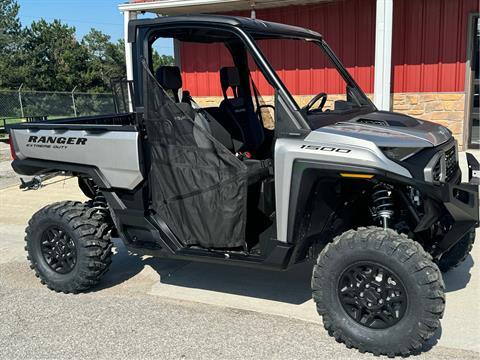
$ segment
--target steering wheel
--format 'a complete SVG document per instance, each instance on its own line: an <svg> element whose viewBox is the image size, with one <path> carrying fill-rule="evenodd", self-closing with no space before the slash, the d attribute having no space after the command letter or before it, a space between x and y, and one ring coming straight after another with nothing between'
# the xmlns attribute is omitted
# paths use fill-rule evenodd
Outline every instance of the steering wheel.
<svg viewBox="0 0 480 360"><path fill-rule="evenodd" d="M318 94L313 98L311 99L307 105L303 108L307 113L311 111L313 106L318 100L322 99L317 109L318 110L322 110L327 100L327 94L324 92L322 92Z"/></svg>

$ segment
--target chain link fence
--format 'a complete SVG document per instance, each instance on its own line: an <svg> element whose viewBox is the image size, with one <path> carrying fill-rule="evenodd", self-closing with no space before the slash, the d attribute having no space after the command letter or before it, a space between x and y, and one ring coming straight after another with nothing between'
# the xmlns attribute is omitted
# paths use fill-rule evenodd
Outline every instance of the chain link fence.
<svg viewBox="0 0 480 360"><path fill-rule="evenodd" d="M2 123L12 123L35 118L52 119L56 118L108 114L116 112L114 97L111 93L86 93L73 91L69 92L29 91L20 89L18 90L0 90L0 128L5 124Z"/></svg>

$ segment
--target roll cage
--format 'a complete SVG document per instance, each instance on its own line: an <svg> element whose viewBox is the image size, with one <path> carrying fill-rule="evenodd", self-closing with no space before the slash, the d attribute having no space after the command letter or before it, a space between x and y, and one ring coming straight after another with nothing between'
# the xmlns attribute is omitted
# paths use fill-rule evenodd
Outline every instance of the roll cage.
<svg viewBox="0 0 480 360"><path fill-rule="evenodd" d="M130 22L129 26L128 41L133 44L133 59L134 81L137 87L134 97L135 107L139 113L143 107L143 89L144 80L140 63L143 58L152 66L151 51L151 45L157 38L162 36L192 42L209 43L220 42L241 44L243 53L230 51L234 60L249 53L264 76L275 91L275 109L276 137L303 137L312 130L304 114L295 101L292 95L277 74L275 70L257 45L255 40L279 39L292 39L309 41L317 43L322 49L349 87L354 88L355 92L362 95L369 106L369 112L377 109L364 93L319 33L299 27L245 18L214 15L195 15L193 16L180 16L166 17L149 20L135 20Z"/></svg>

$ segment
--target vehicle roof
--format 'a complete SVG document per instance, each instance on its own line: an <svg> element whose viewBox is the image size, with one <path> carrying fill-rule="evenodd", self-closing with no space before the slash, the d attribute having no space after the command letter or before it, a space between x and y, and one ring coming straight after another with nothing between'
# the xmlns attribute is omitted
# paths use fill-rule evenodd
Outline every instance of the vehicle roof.
<svg viewBox="0 0 480 360"><path fill-rule="evenodd" d="M234 27L239 28L251 34L255 37L264 38L279 36L307 38L322 38L321 34L311 30L295 26L266 21L259 19L253 19L245 17L209 14L196 14L194 15L167 16L151 19L147 19L131 20L129 27L129 39L133 39L135 35L135 28L140 26L179 25L187 24L208 25L214 25Z"/></svg>

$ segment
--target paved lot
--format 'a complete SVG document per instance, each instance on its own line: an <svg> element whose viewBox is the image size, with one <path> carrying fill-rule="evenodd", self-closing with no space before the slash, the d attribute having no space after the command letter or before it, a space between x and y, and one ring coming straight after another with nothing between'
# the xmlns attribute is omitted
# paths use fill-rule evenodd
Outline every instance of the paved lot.
<svg viewBox="0 0 480 360"><path fill-rule="evenodd" d="M311 359L316 358L373 359L372 355L359 353L334 342L324 331L310 298L309 282L311 267L304 265L283 273L188 262L146 258L129 255L119 241L115 240L117 253L111 268L99 287L87 294L73 295L56 294L41 286L28 267L23 249L24 227L31 215L42 206L55 201L84 198L73 180L56 178L40 191L21 191L14 187L0 189L0 358L172 358L213 359L239 358ZM480 339L478 328L480 321L480 268L474 264L480 257L480 248L477 243L472 255L461 266L445 276L447 288L447 307L441 330L421 355L414 359L478 359L480 355Z"/></svg>
<svg viewBox="0 0 480 360"><path fill-rule="evenodd" d="M10 149L8 144L0 142L0 189L10 186L12 186L16 184L18 180L17 176L12 170L10 164Z"/></svg>

